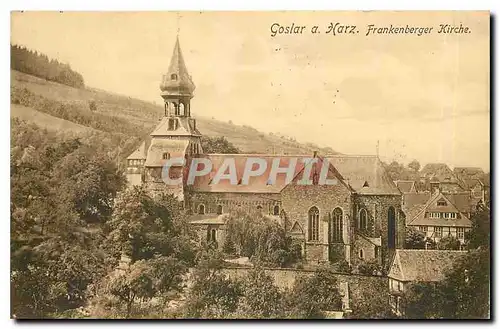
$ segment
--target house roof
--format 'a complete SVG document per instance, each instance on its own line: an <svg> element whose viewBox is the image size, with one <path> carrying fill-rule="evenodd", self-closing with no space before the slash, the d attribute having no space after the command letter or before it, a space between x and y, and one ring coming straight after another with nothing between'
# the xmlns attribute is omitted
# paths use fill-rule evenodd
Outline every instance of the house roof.
<svg viewBox="0 0 500 329"><path fill-rule="evenodd" d="M415 182L413 181L407 181L402 180L398 181L395 181L396 185L398 188L402 193L406 193L415 192Z"/></svg>
<svg viewBox="0 0 500 329"><path fill-rule="evenodd" d="M446 164L442 163L430 163L425 165L422 169L420 173L421 176L432 179L432 178L436 178L437 181L459 182L452 170Z"/></svg>
<svg viewBox="0 0 500 329"><path fill-rule="evenodd" d="M359 236L360 236L369 242L376 246L380 246L379 247L382 245L381 242L381 237L374 238L368 237L362 234L359 234Z"/></svg>
<svg viewBox="0 0 500 329"><path fill-rule="evenodd" d="M140 145L132 154L127 157L128 160L135 159L135 160L140 159L146 159L146 141L143 141Z"/></svg>
<svg viewBox="0 0 500 329"><path fill-rule="evenodd" d="M418 208L415 207L406 212L407 216L407 225L414 226L438 226L461 227L471 227L472 224L468 217L457 208L448 197L438 190L429 198L426 204ZM456 219L434 218L425 217L426 212L454 212L459 214ZM442 199L446 202L446 206L438 206L437 202Z"/></svg>
<svg viewBox="0 0 500 329"><path fill-rule="evenodd" d="M458 193L443 193L456 207L460 212L466 213L470 213L471 211L471 206L473 203L473 201L470 195L470 192L462 192Z"/></svg>
<svg viewBox="0 0 500 329"><path fill-rule="evenodd" d="M431 282L440 281L445 279L446 274L458 260L466 255L467 251L433 250L397 249L389 271L388 277L401 281L410 281Z"/></svg>
<svg viewBox="0 0 500 329"><path fill-rule="evenodd" d="M471 177L478 178L485 174L484 173L484 172L481 168L477 167L455 167L453 170L454 173L460 177L469 178L473 178Z"/></svg>

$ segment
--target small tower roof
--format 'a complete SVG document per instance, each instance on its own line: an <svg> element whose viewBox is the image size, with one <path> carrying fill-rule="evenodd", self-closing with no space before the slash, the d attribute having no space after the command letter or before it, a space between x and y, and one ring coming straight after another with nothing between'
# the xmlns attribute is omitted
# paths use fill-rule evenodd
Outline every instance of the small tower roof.
<svg viewBox="0 0 500 329"><path fill-rule="evenodd" d="M163 75L162 81L160 85L160 88L162 92L162 96L165 95L192 96L195 86L189 74L186 66L184 60L180 46L179 38L177 37L172 56L169 67L167 73Z"/></svg>

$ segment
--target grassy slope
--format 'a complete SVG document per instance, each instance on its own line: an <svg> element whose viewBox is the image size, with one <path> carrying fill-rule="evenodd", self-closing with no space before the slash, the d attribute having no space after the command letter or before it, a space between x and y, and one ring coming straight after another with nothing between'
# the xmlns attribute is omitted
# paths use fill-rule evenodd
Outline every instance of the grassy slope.
<svg viewBox="0 0 500 329"><path fill-rule="evenodd" d="M120 117L152 130L162 114L162 107L155 104L91 88L83 89L78 89L52 82L19 72L11 70L11 85L21 88L26 88L32 92L49 99L56 100L60 102L78 104L87 109L89 100L95 100L99 112L106 115ZM305 154L311 154L315 149L319 149L321 153L336 154L330 150L321 149L310 144L305 145L274 135L262 133L250 127L236 125L202 117L197 117L199 130L206 136L223 136L244 152L253 153L268 153ZM37 123L47 128L70 130L74 130L75 133L82 132L90 128L51 116L47 114L43 114L35 110L12 105L11 116L18 116L25 120Z"/></svg>

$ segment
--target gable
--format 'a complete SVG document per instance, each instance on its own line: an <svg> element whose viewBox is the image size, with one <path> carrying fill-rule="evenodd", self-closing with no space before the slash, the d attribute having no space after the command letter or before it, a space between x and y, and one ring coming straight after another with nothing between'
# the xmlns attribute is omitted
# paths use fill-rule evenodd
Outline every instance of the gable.
<svg viewBox="0 0 500 329"><path fill-rule="evenodd" d="M388 277L399 280L400 281L404 281L404 277L400 262L399 255L397 252L391 264L389 272Z"/></svg>
<svg viewBox="0 0 500 329"><path fill-rule="evenodd" d="M295 222L292 227L290 231L290 234L304 234L304 232L300 224L296 221Z"/></svg>

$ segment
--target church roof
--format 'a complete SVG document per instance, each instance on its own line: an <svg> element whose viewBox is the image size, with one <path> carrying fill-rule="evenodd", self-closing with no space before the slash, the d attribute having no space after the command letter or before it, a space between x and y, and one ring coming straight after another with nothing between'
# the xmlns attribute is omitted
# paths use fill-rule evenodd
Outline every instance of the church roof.
<svg viewBox="0 0 500 329"><path fill-rule="evenodd" d="M340 155L328 157L328 161L337 169L347 182L358 194L369 195L399 195L401 194L397 187L387 174L385 169L377 156L353 156Z"/></svg>
<svg viewBox="0 0 500 329"><path fill-rule="evenodd" d="M192 95L195 88L195 86L188 72L182 53L180 46L179 40L177 37L173 52L168 70L166 74L164 74L160 86L161 91L166 94L179 95Z"/></svg>
<svg viewBox="0 0 500 329"><path fill-rule="evenodd" d="M285 180L286 176L283 174L278 174L276 182L269 184L268 180L273 160L279 158L281 167L287 166L294 157L298 159L295 169L294 178L298 176L304 168L304 163L301 159L311 158L310 156L298 155L268 155L246 154L209 154L203 156L210 160L213 166L211 174L201 177L197 177L194 182L193 189L200 192L218 192L279 193L287 185ZM333 156L326 159L331 164L328 179L338 178L341 184L348 185L354 191L360 194L377 195L399 195L401 194L394 183L387 175L381 163L376 156ZM219 184L210 184L216 173L226 158L234 158L237 174L238 184L234 185L230 184L229 180L221 180ZM261 159L267 162L267 167L265 172L261 175L257 177L251 177L248 185L241 185L241 180L247 159L253 157Z"/></svg>
<svg viewBox="0 0 500 329"><path fill-rule="evenodd" d="M197 129L195 123L195 119L188 117L163 117L159 124L156 127L150 135L153 136L201 136L201 133ZM173 120L173 124L175 129L169 129L170 120Z"/></svg>
<svg viewBox="0 0 500 329"><path fill-rule="evenodd" d="M189 144L189 140L182 140L162 139L156 138L151 140L151 144L148 150L146 159L145 164L146 167L162 167L165 161L163 154L168 150L170 158L174 158L179 157L184 158L185 151Z"/></svg>
<svg viewBox="0 0 500 329"><path fill-rule="evenodd" d="M146 141L143 141L140 145L132 154L127 157L128 160L135 159L133 160L141 159L139 160L146 159Z"/></svg>
<svg viewBox="0 0 500 329"><path fill-rule="evenodd" d="M388 277L401 281L426 282L435 282L445 279L446 274L460 258L465 256L467 252L465 251L437 250L427 250L397 249L389 271Z"/></svg>

